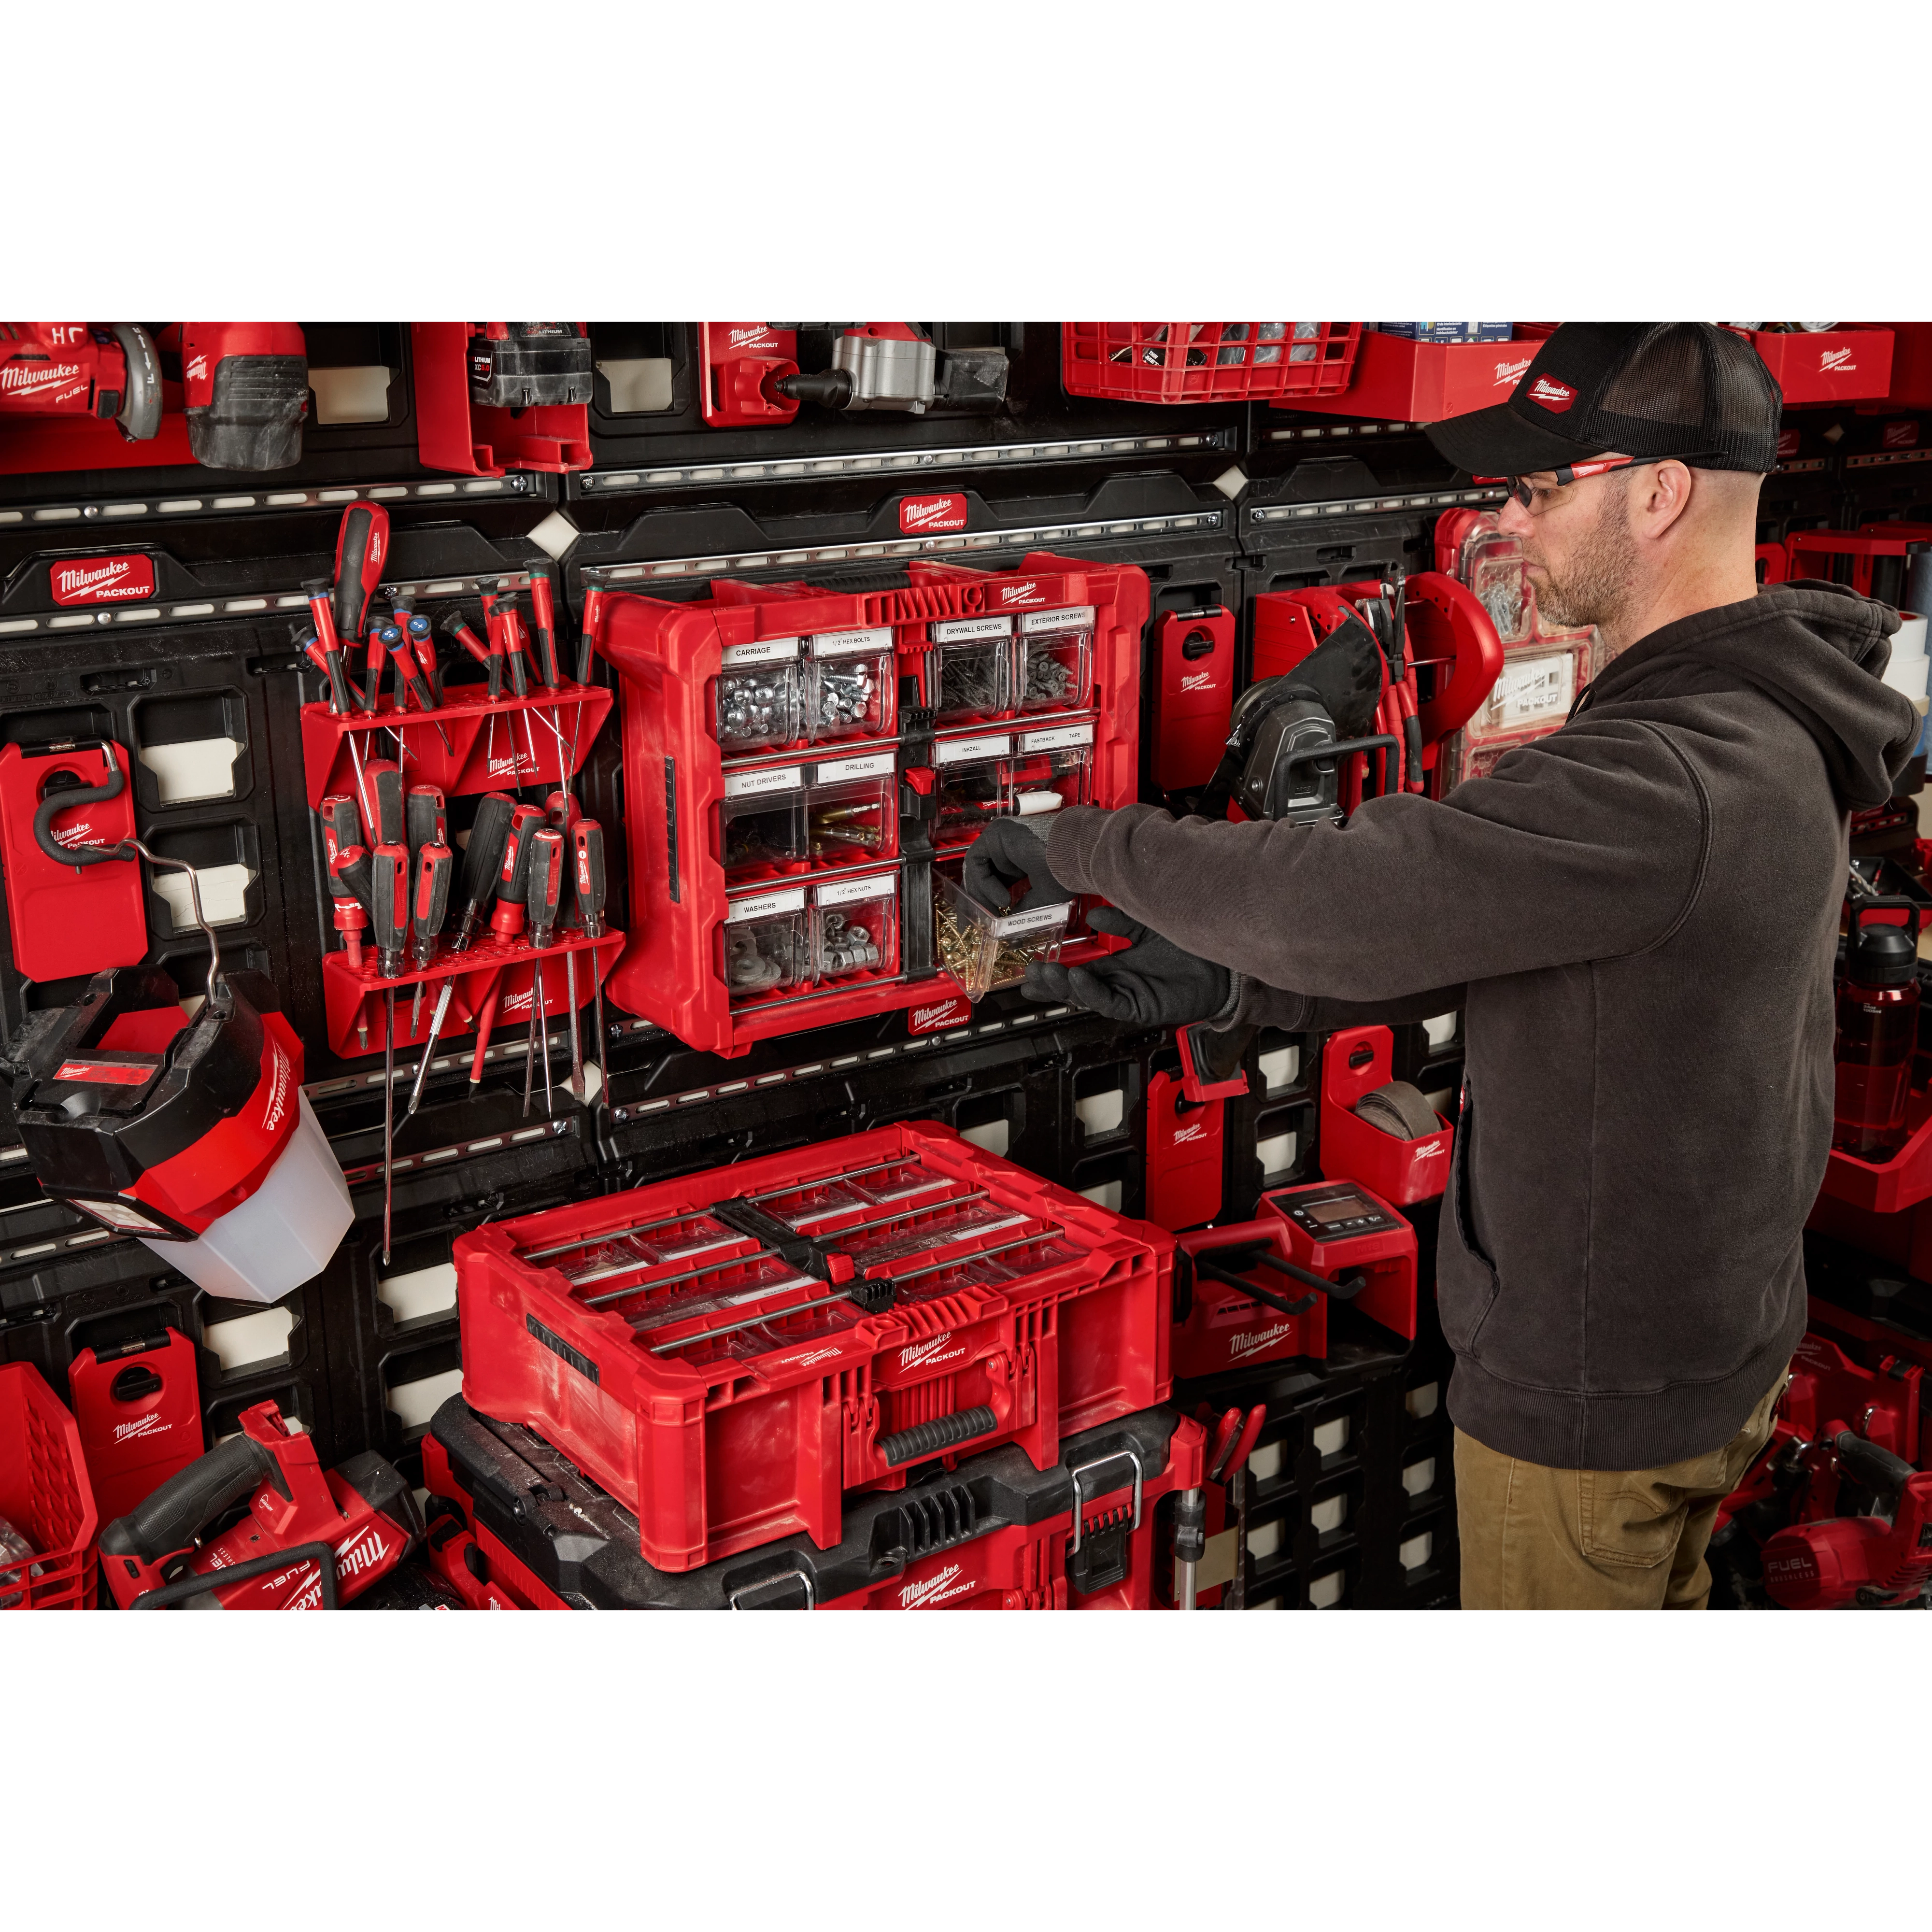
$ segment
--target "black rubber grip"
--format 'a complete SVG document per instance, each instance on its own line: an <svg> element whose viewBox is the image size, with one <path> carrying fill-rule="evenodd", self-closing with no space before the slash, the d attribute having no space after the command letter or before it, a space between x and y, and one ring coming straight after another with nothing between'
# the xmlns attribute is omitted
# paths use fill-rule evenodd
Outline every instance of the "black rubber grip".
<svg viewBox="0 0 1932 1932"><path fill-rule="evenodd" d="M334 594L334 614L338 634L345 638L360 636L373 585L364 581L365 560L376 524L375 513L368 506L352 505L345 512L339 532Z"/></svg>
<svg viewBox="0 0 1932 1932"><path fill-rule="evenodd" d="M1205 1527L1206 1500L1204 1492L1198 1489L1182 1492L1175 1500L1173 1528L1173 1550L1175 1560L1183 1562L1198 1562L1204 1556L1206 1545Z"/></svg>
<svg viewBox="0 0 1932 1932"><path fill-rule="evenodd" d="M492 792L484 794L479 802L465 852L460 901L463 910L472 917L488 902L495 890L501 868L514 802L506 794Z"/></svg>
<svg viewBox="0 0 1932 1932"><path fill-rule="evenodd" d="M47 791L37 809L33 822L33 835L37 845L44 854L59 864L80 866L134 856L119 844L69 848L62 846L52 836L51 821L59 812L81 806L107 801L121 795L126 781L117 761L103 745L110 770L102 784L93 788L82 786Z"/></svg>
<svg viewBox="0 0 1932 1932"><path fill-rule="evenodd" d="M946 1416L935 1418L878 1439L878 1450L888 1466L896 1467L992 1432L996 1426L996 1418L990 1406L980 1406Z"/></svg>
<svg viewBox="0 0 1932 1932"><path fill-rule="evenodd" d="M1881 1497L1897 1495L1916 1473L1911 1465L1884 1448L1846 1430L1834 1437L1834 1447L1841 1472Z"/></svg>
<svg viewBox="0 0 1932 1932"><path fill-rule="evenodd" d="M274 1460L266 1448L245 1434L229 1438L168 1480L130 1512L113 1522L100 1535L100 1546L104 1556L129 1556L152 1564L191 1544L199 1533L230 1505L250 1494L274 1472Z"/></svg>
<svg viewBox="0 0 1932 1932"><path fill-rule="evenodd" d="M334 1552L326 1541L295 1546L207 1573L196 1573L137 1596L128 1606L130 1610L158 1610L273 1570L292 1567L304 1562L315 1564L321 1581L321 1609L331 1611L339 1608L339 1594Z"/></svg>

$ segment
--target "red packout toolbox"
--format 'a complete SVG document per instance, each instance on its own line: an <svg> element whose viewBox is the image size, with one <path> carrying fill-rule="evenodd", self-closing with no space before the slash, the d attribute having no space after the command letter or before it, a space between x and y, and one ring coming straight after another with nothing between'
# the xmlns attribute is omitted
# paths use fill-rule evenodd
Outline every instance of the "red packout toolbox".
<svg viewBox="0 0 1932 1932"><path fill-rule="evenodd" d="M632 563L586 571L583 583L599 599L594 634L620 688L633 934L607 986L611 999L702 1051L736 1056L758 1040L932 1001L946 990L933 941L931 859L947 791L936 779L932 733L970 728L999 736L1006 760L1078 740L1083 800L1112 807L1132 800L1137 787L1140 647L1150 594L1142 570L1034 554L1003 572L914 560L900 587L855 592L812 585L713 580L709 596L675 603L632 593L655 567ZM1040 808L1045 794L1006 782L982 816ZM1071 961L1110 950L1090 937L1062 952ZM901 712L902 680L920 700Z"/></svg>
<svg viewBox="0 0 1932 1932"><path fill-rule="evenodd" d="M963 1460L955 1470L931 1464L905 1490L856 1496L845 1512L842 1540L824 1550L802 1534L680 1574L653 1568L640 1556L638 1518L531 1430L476 1414L458 1396L441 1406L423 1443L424 1479L431 1497L428 1546L436 1568L472 1609L913 1610L1144 1609L1174 1607L1171 1522L1157 1510L1162 1498L1201 1486L1206 1432L1164 1406L1143 1411L1064 1441L1059 1462L1042 1472L1011 1444Z"/></svg>
<svg viewBox="0 0 1932 1932"><path fill-rule="evenodd" d="M980 1150L948 1128L923 1122L890 1126L478 1228L455 1244L466 1397L486 1415L532 1426L638 1514L642 1555L658 1568L682 1571L801 1531L827 1550L842 1540L845 1491L903 1486L918 1464L1015 1442L1040 1470L1057 1462L1062 1439L1166 1399L1173 1240L1163 1229L1121 1216Z"/></svg>

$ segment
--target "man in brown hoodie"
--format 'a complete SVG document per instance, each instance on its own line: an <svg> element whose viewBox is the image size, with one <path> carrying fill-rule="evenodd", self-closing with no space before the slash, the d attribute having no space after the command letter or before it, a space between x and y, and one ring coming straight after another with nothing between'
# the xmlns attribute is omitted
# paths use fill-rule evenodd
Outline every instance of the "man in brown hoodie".
<svg viewBox="0 0 1932 1932"><path fill-rule="evenodd" d="M1540 610L1562 625L1595 625L1612 658L1558 732L1513 752L1440 802L1400 794L1369 801L1345 825L1181 821L1147 805L1058 814L1043 854L1025 819L984 838L977 876L1102 895L1136 944L1090 969L1035 968L1028 990L1127 1020L1323 1029L1465 1010L1466 1087L1438 1247L1438 1305L1456 1364L1451 1383L1465 1607L1702 1607L1711 1584L1704 1554L1718 1503L1762 1445L1806 1313L1801 1231L1825 1169L1832 1118L1833 960L1847 868L1847 810L1882 802L1918 735L1912 708L1882 682L1895 613L1823 583L1757 588L1754 554L1757 490L1775 461L1780 393L1748 342L1711 324L1566 324L1548 340L1507 404L1432 427L1436 446L1462 470L1510 480L1502 527L1520 537Z"/></svg>

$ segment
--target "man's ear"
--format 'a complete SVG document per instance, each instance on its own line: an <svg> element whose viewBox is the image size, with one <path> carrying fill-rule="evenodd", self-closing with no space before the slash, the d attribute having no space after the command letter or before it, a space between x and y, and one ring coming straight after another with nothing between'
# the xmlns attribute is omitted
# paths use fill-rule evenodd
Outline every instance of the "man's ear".
<svg viewBox="0 0 1932 1932"><path fill-rule="evenodd" d="M1654 540L1662 538L1681 520L1689 507L1696 484L1692 471L1684 464L1672 458L1651 466L1647 478L1633 488L1630 509L1631 522L1639 534Z"/></svg>

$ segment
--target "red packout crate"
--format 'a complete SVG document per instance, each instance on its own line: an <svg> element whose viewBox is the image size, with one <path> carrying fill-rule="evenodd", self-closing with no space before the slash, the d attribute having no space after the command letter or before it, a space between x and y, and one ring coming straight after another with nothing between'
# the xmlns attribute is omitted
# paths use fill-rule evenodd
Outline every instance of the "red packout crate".
<svg viewBox="0 0 1932 1932"><path fill-rule="evenodd" d="M1042 740L1055 728L1092 732L1087 797L1110 808L1132 800L1137 784L1140 646L1150 597L1144 572L1035 553L1004 572L915 559L907 564L908 587L860 593L719 580L708 597L674 604L624 592L652 566L629 564L586 573L586 586L607 591L596 639L620 686L632 932L605 988L609 998L700 1050L736 1057L761 1039L941 1000L958 990L932 956L928 847L917 830L935 802L930 736L902 730L893 695L901 676L917 676L929 706L940 706L941 664L959 648L952 633L970 628L994 664L994 704L974 725ZM880 919L895 921L894 944L856 970L825 941L832 909L878 940ZM1028 704L1028 663L1061 667L1043 688L1072 693L1064 708ZM826 701L834 680L878 694L854 716ZM743 814L770 805L778 829L744 839ZM1069 964L1111 949L1090 936L1061 949ZM856 919L838 898L904 868L865 898ZM1077 637L1037 630L1054 612L1079 622ZM734 845L770 856L733 866ZM746 963L754 966L735 992L727 974Z"/></svg>
<svg viewBox="0 0 1932 1932"><path fill-rule="evenodd" d="M1016 1442L1039 1469L1054 1464L1063 1438L1166 1400L1173 1239L986 1154L946 1127L925 1122L891 1126L476 1229L455 1245L466 1400L485 1415L531 1426L638 1514L642 1555L657 1568L681 1571L798 1532L828 1549L840 1540L846 1491L904 1486L911 1471L936 1459Z"/></svg>
<svg viewBox="0 0 1932 1932"><path fill-rule="evenodd" d="M88 1556L99 1525L77 1424L32 1364L0 1365L0 1516L32 1547L32 1558L14 1557L0 1544L0 1610L90 1609L94 1606L97 1571Z"/></svg>
<svg viewBox="0 0 1932 1932"><path fill-rule="evenodd" d="M1360 322L1063 322L1063 384L1070 394L1156 404L1270 399L1289 407L1300 406L1304 398L1337 394L1348 387L1364 331Z"/></svg>
<svg viewBox="0 0 1932 1932"><path fill-rule="evenodd" d="M423 1442L424 1480L430 1496L430 1560L468 1605L477 1610L914 1610L1146 1609L1174 1607L1171 1523L1158 1515L1162 1498L1202 1486L1207 1436L1202 1424L1157 1406L1064 1442L1060 1461L1042 1472L1012 1444L964 1460L955 1470L931 1466L908 1489L852 1498L839 1545L824 1551L800 1534L682 1574L657 1570L640 1556L638 1519L532 1430L479 1416L456 1396L440 1408Z"/></svg>

